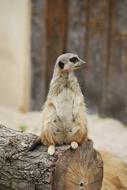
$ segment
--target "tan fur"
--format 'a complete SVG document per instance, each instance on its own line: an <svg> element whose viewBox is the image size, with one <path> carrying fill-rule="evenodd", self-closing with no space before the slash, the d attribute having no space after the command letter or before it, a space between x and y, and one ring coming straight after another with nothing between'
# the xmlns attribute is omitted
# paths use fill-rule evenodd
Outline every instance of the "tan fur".
<svg viewBox="0 0 127 190"><path fill-rule="evenodd" d="M86 115L86 109L85 105L84 98L80 89L80 87L76 77L74 76L73 69L74 71L77 67L79 63L80 66L82 62L82 60L78 58L79 62L75 65L69 61L70 58L78 55L70 54L64 54L58 58L55 67L53 77L51 82L49 91L46 102L45 103L42 114L43 118L42 119L42 128L41 139L42 143L49 146L49 145L62 144L71 144L72 141L77 142L79 145L87 139L87 129L86 124L87 126ZM61 69L58 64L60 60L61 61L65 63L64 68L65 69Z"/></svg>

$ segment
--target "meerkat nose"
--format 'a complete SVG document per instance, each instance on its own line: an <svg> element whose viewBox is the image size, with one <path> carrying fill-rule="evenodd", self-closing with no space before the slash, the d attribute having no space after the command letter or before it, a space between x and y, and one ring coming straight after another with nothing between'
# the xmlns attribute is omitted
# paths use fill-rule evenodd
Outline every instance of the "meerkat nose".
<svg viewBox="0 0 127 190"><path fill-rule="evenodd" d="M74 69L76 69L86 66L86 62L79 58L79 61L74 65Z"/></svg>
<svg viewBox="0 0 127 190"><path fill-rule="evenodd" d="M79 60L81 64L86 64L86 62L84 60L80 59Z"/></svg>

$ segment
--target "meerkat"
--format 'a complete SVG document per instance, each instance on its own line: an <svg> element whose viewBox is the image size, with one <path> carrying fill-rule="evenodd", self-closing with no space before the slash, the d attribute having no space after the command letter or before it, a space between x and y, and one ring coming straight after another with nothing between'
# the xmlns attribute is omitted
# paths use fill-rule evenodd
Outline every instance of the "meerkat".
<svg viewBox="0 0 127 190"><path fill-rule="evenodd" d="M52 156L55 152L55 145L70 144L73 150L75 149L87 139L87 129L86 108L84 98L82 93L77 79L75 75L74 76L74 71L82 67L86 63L76 55L71 53L66 53L61 55L57 58L52 79L51 81L49 90L47 98L43 108L42 115L42 129L40 139L37 144L43 144L48 146L48 154ZM32 150L34 149L32 146Z"/></svg>

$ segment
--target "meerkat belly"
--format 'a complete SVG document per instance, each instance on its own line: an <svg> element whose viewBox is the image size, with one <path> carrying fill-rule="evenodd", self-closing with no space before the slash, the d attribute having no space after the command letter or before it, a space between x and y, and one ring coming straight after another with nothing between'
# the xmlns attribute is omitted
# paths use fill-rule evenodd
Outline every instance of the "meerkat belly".
<svg viewBox="0 0 127 190"><path fill-rule="evenodd" d="M70 125L72 123L73 117L73 103L75 98L75 94L69 89L66 89L62 91L57 98L56 109L56 111L58 115L65 124L66 125Z"/></svg>
<svg viewBox="0 0 127 190"><path fill-rule="evenodd" d="M74 106L75 94L69 89L65 89L60 93L54 101L56 112L57 115L60 120L61 125L57 125L57 127L53 129L54 131L54 133L58 139L59 143L61 139L61 143L66 143L67 141L68 135L69 135L75 131L75 129L72 129L74 125L73 124L73 110Z"/></svg>
<svg viewBox="0 0 127 190"><path fill-rule="evenodd" d="M57 122L55 122L55 127L52 128L53 132L54 135L57 140L58 144L61 144L71 142L71 139L73 139L73 136L79 132L81 130L79 118L82 118L79 116L81 113L81 111L84 115L84 109L81 109L85 106L81 106L82 104L82 100L79 94L74 93L71 89L67 88L66 88L57 96L52 97L52 101L55 107L55 112L57 120Z"/></svg>

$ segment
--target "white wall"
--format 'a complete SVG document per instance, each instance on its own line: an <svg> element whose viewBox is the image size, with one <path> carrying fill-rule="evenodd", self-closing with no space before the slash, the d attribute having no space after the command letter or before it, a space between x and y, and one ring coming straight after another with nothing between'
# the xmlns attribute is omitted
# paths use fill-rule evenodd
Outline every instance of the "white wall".
<svg viewBox="0 0 127 190"><path fill-rule="evenodd" d="M29 0L1 0L0 3L0 107L1 105L18 109L25 111L27 111L29 107L30 93L30 37L31 23L30 25L31 19L31 5Z"/></svg>

